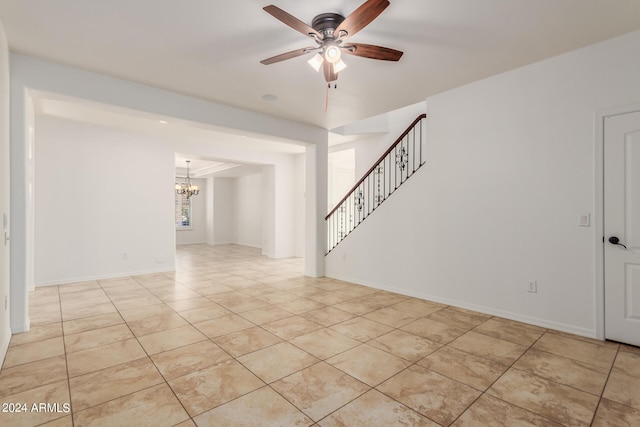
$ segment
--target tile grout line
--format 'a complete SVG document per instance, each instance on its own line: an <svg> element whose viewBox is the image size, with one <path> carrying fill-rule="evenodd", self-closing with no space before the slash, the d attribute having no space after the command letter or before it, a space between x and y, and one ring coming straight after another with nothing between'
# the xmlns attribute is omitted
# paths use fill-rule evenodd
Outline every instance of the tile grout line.
<svg viewBox="0 0 640 427"><path fill-rule="evenodd" d="M486 395L490 397L501 401L507 404L511 405L536 416L544 418L550 421L555 423L556 421L550 419L540 414L535 413L526 408L524 408L513 403L504 400L500 398L487 393L493 386L497 382L511 369L518 369L513 366L541 339L546 333L548 329L545 329L538 338L533 341L526 350L511 363L501 374L497 376L495 380L488 386L481 393L465 410L460 413L452 423L452 424L466 412L476 402L482 397ZM496 316L492 316L490 319L496 318Z"/></svg>
<svg viewBox="0 0 640 427"><path fill-rule="evenodd" d="M72 427L75 425L75 419L72 400L71 395L71 379L69 373L69 365L67 349L65 338L64 323L62 309L62 300L60 292L60 287L56 286L58 290L58 294L60 311L60 325L62 333L62 338L65 360L65 369L67 377L67 383L68 393L70 412Z"/></svg>
<svg viewBox="0 0 640 427"><path fill-rule="evenodd" d="M592 417L590 425L592 425L594 421L603 399L604 399L604 394L611 375L614 369L615 363L619 355L622 347L618 345L617 351L610 368L600 394L596 408Z"/></svg>
<svg viewBox="0 0 640 427"><path fill-rule="evenodd" d="M366 341L354 340L358 342L355 347L351 347L345 350L339 352L334 355L324 358L315 357L319 360L310 366L323 362L336 369L348 376L362 383L367 385L367 390L344 404L323 417L322 420L330 416L345 407L351 404L365 394L370 392L375 389L378 392L416 413L424 416L401 402L394 399L377 389L379 385L410 368L414 366L419 366L432 372L435 372L451 380L472 388L475 388L459 381L455 379L423 367L418 364L420 361L443 348L448 346L458 338L456 338L441 346L437 349L422 357L414 361L410 361L410 365L383 380L378 384L374 386L370 386L354 377L350 374L327 362L330 358L346 352L356 347L364 344L369 345L370 342L380 337L390 333L399 331L408 333L428 340L428 338L422 337L419 335L405 331L401 328L413 322L427 317L429 315L424 315L405 324L393 327L392 329L379 336L369 339ZM506 368L489 386L484 389L484 391L476 389L480 392L480 395L469 404L452 422L453 423L474 405L482 396L486 395L504 402L509 405L512 405L531 414L551 420L551 419L542 415L519 406L487 394L487 391L491 389L496 382L503 378L505 374L513 369L522 371L539 378L583 392L583 390L546 377L539 376L538 374L519 368L514 367L529 351L533 349L534 345L538 342L545 336L554 332L546 328L543 333L532 343L514 360ZM214 339L203 333L203 334L208 339L198 342L210 342L218 347L234 361L238 363L263 382L263 386L238 396L227 402L222 403L216 407L222 406L241 397L245 396L257 390L268 387L299 411L307 415L291 402L275 390L271 385L280 379L276 380L271 383L267 383L259 377L245 365L241 363L238 359L244 355L233 356L226 350L215 342ZM67 335L65 332L62 305L62 291L59 287L63 285L56 285L56 294L58 298L59 315L60 321L65 359L65 364L70 403L71 403L71 379L69 375L69 368L67 346L65 339ZM157 372L163 380L162 384L166 384L171 390L174 396L182 406L183 409L191 421L193 419L186 410L186 407L182 403L168 383L169 380L160 372L158 366L154 361L146 348L142 344L139 337L135 334L134 334L126 320L122 319L127 326L128 329L136 340L139 346L143 349L146 359L151 361ZM607 376L601 391L600 392L591 419L592 424L604 398L603 396L612 374L614 370L615 363L621 351L620 345L617 346L615 355L611 364L609 367ZM353 317L342 322L326 326L323 324L319 324L320 328L319 330L325 330L330 329L338 324L343 323L358 318L369 320L386 326L387 325L365 317L365 315L384 308L391 307L401 302L396 302L394 303L385 305L366 312L361 314L356 314L349 312ZM250 320L242 315L248 310L237 312L233 310L228 310L235 315L239 316L260 329L265 332L276 336L283 341L280 343L287 343L308 354L311 354L290 341L296 338L284 339L263 327L264 322L260 324ZM322 304L322 307L317 309L331 308L339 309L335 306L342 303L365 297L351 297L340 302L336 302L328 304L321 301L317 301L307 297L294 294L289 291L292 289L280 289L275 287L271 287L267 284L259 281L260 285L267 286L277 291L286 292L295 295L299 298L306 298ZM168 302L159 297L142 283L141 282L137 282L140 286L152 294L157 298L160 299L162 304L172 310L172 312L177 314L186 321L188 325L197 329L194 323L191 322L185 318L175 309L167 304ZM489 320L496 318L495 316L492 316L487 319L478 325L474 326L469 329L465 327L465 331L460 337L472 331L492 338L501 339L488 334L484 334L483 331L476 330L479 326ZM167 275L166 277L170 278L175 282L201 296L217 304L218 303L201 294L200 291L197 291L184 284L175 277L171 277ZM97 281L100 287L107 296L109 300L114 306L118 315L122 318L120 311L114 303L110 295L106 292L101 283ZM241 277L249 281L257 281L253 278L244 276L236 272L243 270L235 269L233 274L225 277ZM243 290L251 288L238 287L240 288L233 288L234 291L242 293L248 296L248 297L262 299L258 296L251 295ZM312 322L318 323L305 317L303 315L316 310L316 309L312 309L297 314L293 313L292 316L298 316ZM570 360L575 361L574 359L551 352L550 354ZM263 300L268 307L278 307L277 305L265 300ZM327 289L318 287L326 292L323 293L328 293L336 291L336 289ZM398 357L384 349L376 347L373 347L388 354ZM75 419L73 409L71 412L71 419L73 425L75 423ZM485 357L469 353L464 350L458 350L460 351L481 358ZM284 377L285 378L308 368L308 367L299 370ZM279 343L275 343L257 350L258 351L275 345ZM112 399L114 400L120 397L126 396L136 393L132 392L125 395ZM353 339L350 337L342 333L332 329L335 332ZM105 327L97 327L89 330L98 330ZM437 312L447 308L450 306L443 306ZM176 348L182 348L191 344L185 344ZM168 349L157 354L160 354L174 349ZM542 350L536 350L547 354L549 352ZM77 319L83 319L90 316L86 316ZM144 389L157 386L157 384ZM46 324L52 324L57 322L51 322ZM70 334L67 336L72 336L76 334ZM586 393L594 395L593 393L585 392ZM243 257L238 256L238 260ZM513 342L509 340L503 340L509 342ZM285 280L294 280L293 278ZM251 354L253 351L245 354ZM238 263L238 265L242 265L242 263ZM196 273L200 275L204 273ZM401 359L406 360L402 356ZM221 274L219 273L211 273L214 274ZM173 327L168 330L174 329ZM108 369L108 367L102 369ZM273 276L276 277L275 273ZM94 372L99 372L99 370ZM631 409L635 408L629 407Z"/></svg>
<svg viewBox="0 0 640 427"><path fill-rule="evenodd" d="M162 374L153 360L138 338L138 336L131 329L129 323L123 317L119 308L118 308L109 294L104 288L101 283L99 283L100 287L110 300L119 316L120 316L136 341L146 355L146 357L163 380L165 385L167 386L187 415L188 419L192 419L189 413L168 383L167 379ZM154 385L116 397L105 402L100 403L84 409L85 410L99 406L126 396L130 396L136 393L158 386L160 384L154 384ZM122 364L133 362L129 361ZM140 360L141 358L134 360ZM99 370L93 372L99 372ZM141 283L140 285L144 287ZM162 304L166 305L164 302ZM109 367L103 369L108 369Z"/></svg>

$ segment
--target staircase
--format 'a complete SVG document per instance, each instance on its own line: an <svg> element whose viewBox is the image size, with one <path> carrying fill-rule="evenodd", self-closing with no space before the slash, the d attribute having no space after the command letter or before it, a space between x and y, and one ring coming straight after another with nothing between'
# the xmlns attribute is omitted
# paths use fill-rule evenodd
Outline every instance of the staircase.
<svg viewBox="0 0 640 427"><path fill-rule="evenodd" d="M326 216L328 236L327 241L327 254L334 248L381 204L425 163L423 156L424 152L426 113L417 117L414 121L374 164L337 205Z"/></svg>

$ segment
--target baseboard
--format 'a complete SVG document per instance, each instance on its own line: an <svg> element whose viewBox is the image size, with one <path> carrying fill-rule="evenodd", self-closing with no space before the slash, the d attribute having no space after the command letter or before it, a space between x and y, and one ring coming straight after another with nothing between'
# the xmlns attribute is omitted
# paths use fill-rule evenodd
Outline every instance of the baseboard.
<svg viewBox="0 0 640 427"><path fill-rule="evenodd" d="M368 283L348 277L336 275L326 277L328 277L377 289L392 292L403 295L422 299L464 309L470 310L519 322L589 338L597 339L596 330L578 327L577 326L534 317L526 316L521 314L475 304L470 304L466 302L436 296L424 293L411 291L405 289L387 286L375 283Z"/></svg>
<svg viewBox="0 0 640 427"><path fill-rule="evenodd" d="M3 338L2 342L0 342L0 368L2 367L7 353L11 337L11 330L7 324L6 330L4 331Z"/></svg>
<svg viewBox="0 0 640 427"><path fill-rule="evenodd" d="M243 246L256 249L262 249L262 246L259 244L248 243L238 242L234 242L236 243L231 243L238 246Z"/></svg>
<svg viewBox="0 0 640 427"><path fill-rule="evenodd" d="M11 328L11 332L9 333L16 334L27 332L30 330L30 319L27 319L26 322L18 326L12 325Z"/></svg>
<svg viewBox="0 0 640 427"><path fill-rule="evenodd" d="M160 273L171 273L175 272L175 268L163 268L161 269L154 269L135 271L125 272L114 274L98 275L79 277L73 277L40 282L35 283L35 287L39 287L52 286L76 283L99 280L104 280L132 276Z"/></svg>

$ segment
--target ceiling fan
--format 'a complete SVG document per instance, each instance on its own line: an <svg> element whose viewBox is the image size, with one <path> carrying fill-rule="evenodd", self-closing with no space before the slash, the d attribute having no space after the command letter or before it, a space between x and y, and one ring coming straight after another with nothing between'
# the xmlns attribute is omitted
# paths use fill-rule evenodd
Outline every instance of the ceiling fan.
<svg viewBox="0 0 640 427"><path fill-rule="evenodd" d="M310 26L274 5L265 6L264 10L285 24L305 35L314 39L317 45L304 48L281 54L261 61L262 64L268 65L300 56L308 53L317 52L308 62L317 71L322 67L327 84L337 80L339 72L346 68L346 64L342 60L342 53L373 59L391 61L398 61L404 52L385 47L367 44L347 42L347 39L354 35L365 27L383 12L391 3L387 0L367 0L346 18L336 13L324 13L316 16Z"/></svg>

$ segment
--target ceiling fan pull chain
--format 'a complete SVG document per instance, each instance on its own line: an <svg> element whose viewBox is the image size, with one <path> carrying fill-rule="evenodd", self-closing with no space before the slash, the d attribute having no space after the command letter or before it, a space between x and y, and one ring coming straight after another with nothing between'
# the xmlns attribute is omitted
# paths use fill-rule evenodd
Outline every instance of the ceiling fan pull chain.
<svg viewBox="0 0 640 427"><path fill-rule="evenodd" d="M325 114L328 110L329 98L329 95L330 83L327 83L326 92L325 109Z"/></svg>

